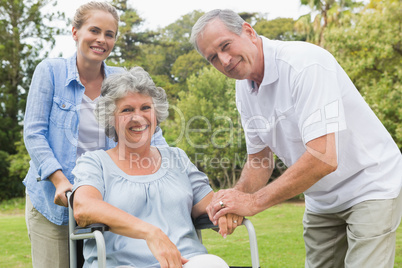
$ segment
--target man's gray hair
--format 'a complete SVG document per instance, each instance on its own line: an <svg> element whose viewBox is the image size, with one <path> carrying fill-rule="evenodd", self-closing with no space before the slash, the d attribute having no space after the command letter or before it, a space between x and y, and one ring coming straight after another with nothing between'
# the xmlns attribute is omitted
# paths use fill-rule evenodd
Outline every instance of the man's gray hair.
<svg viewBox="0 0 402 268"><path fill-rule="evenodd" d="M203 32L205 28L212 20L216 19L220 19L227 28L230 31L238 35L241 35L243 25L245 21L235 12L231 10L227 9L216 9L208 12L199 18L192 28L191 36L190 38L190 42L198 52L202 55L199 49L197 42L198 38L202 38Z"/></svg>
<svg viewBox="0 0 402 268"><path fill-rule="evenodd" d="M169 105L167 100L167 96L164 89L156 86L149 74L142 67L134 67L131 69L109 75L103 82L101 90L101 95L95 109L95 115L99 124L105 128L105 132L108 137L114 139L117 143L118 139L115 127L115 120L114 115L116 108L116 101L125 97L130 93L139 93L151 97L154 106L157 122L157 131L159 128L159 124L167 118L169 113L168 110Z"/></svg>

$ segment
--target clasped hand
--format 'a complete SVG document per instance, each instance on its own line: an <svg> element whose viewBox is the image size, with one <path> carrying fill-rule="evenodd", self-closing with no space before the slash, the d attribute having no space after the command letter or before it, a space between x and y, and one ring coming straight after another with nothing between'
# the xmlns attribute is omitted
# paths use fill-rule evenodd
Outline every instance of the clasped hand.
<svg viewBox="0 0 402 268"><path fill-rule="evenodd" d="M226 214L218 219L219 231L217 232L225 238L229 235L233 233L236 227L241 225L243 221L244 217L233 214Z"/></svg>
<svg viewBox="0 0 402 268"><path fill-rule="evenodd" d="M210 219L215 225L223 221L222 218L226 214L229 221L230 218L232 221L237 220L237 225L239 225L238 217L242 221L244 216L251 216L256 214L256 209L254 198L252 194L245 193L234 189L229 189L227 190L221 190L215 193L210 203L207 207L206 210ZM232 217L236 217L235 219Z"/></svg>

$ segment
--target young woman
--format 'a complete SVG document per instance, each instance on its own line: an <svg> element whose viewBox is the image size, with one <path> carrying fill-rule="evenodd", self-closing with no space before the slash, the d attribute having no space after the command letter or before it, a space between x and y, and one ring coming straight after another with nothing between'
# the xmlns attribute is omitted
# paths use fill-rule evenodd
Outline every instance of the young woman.
<svg viewBox="0 0 402 268"><path fill-rule="evenodd" d="M110 74L122 71L121 68L107 66L104 61L109 55L114 47L118 31L119 16L115 8L106 2L90 2L79 7L76 12L73 23L72 36L76 42L77 52L69 58L46 59L37 66L32 81L28 97L24 125L24 141L31 158L29 171L24 181L26 188L26 219L29 237L31 241L33 267L47 268L45 267L69 267L68 253L68 213L65 192L72 189L73 178L71 171L75 166L76 160L83 152L92 150L113 148L116 144L113 140L108 139L104 133L103 128L99 128L93 112L100 93L103 80ZM159 129L153 137L153 144L167 145Z"/></svg>

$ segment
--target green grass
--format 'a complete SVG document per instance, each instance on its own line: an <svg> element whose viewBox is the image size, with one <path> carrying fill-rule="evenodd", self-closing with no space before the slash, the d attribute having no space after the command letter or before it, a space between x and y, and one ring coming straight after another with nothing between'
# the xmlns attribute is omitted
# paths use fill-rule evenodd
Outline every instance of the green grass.
<svg viewBox="0 0 402 268"><path fill-rule="evenodd" d="M303 229L301 221L305 206L301 203L285 203L280 205L276 206L253 217L249 217L253 224L256 230L258 243L260 264L262 268L298 268L304 267L304 244L302 235ZM25 224L24 211L24 199L15 199L0 204L0 267L4 268L27 267L32 267L30 252L30 245ZM204 243L210 253L221 256L230 265L236 266L251 265L248 237L247 232L245 227L240 227L236 229L235 233L225 239L215 232L211 230L202 230ZM395 267L402 267L402 224L397 231L397 241Z"/></svg>
<svg viewBox="0 0 402 268"><path fill-rule="evenodd" d="M32 267L31 260L30 247L30 243L28 238L27 231L25 223L25 219L23 215L2 215L0 218L0 267L5 268L28 267Z"/></svg>

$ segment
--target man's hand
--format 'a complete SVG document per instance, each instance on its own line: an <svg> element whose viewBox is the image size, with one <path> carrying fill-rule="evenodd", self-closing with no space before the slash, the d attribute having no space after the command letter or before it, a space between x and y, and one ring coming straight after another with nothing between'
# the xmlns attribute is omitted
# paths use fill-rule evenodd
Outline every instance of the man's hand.
<svg viewBox="0 0 402 268"><path fill-rule="evenodd" d="M221 190L215 193L210 204L208 205L206 209L210 219L215 225L218 223L218 219L225 215L229 213L238 215L243 217L246 216L252 216L259 212L259 211L256 205L256 201L254 195L246 193L237 190L231 189L226 190Z"/></svg>

